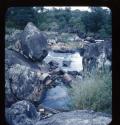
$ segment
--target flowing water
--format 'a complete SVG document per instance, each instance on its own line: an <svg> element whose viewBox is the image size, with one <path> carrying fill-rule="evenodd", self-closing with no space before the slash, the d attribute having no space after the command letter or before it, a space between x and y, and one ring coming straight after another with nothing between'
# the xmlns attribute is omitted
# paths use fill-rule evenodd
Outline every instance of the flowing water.
<svg viewBox="0 0 120 125"><path fill-rule="evenodd" d="M77 52L73 53L75 54L69 53L58 53L51 51L50 51L45 59L44 59L46 63L48 63L53 60L59 63L59 68L60 68L65 71L78 71L79 72L83 70L82 62L82 58L84 58ZM70 65L71 66L65 67L63 65L63 61L70 61L71 62Z"/></svg>
<svg viewBox="0 0 120 125"><path fill-rule="evenodd" d="M51 51L47 54L49 55L45 58L45 62L48 63L53 60L59 63L59 68L60 68L65 71L77 71L79 72L83 70L82 61L82 57L78 52L72 53L58 53ZM61 110L69 110L70 99L68 93L67 88L63 85L59 85L54 88L48 89L48 90L46 94L46 96L42 103L43 105L54 109ZM69 66L68 67L64 67L63 65L63 61L69 61L71 62Z"/></svg>

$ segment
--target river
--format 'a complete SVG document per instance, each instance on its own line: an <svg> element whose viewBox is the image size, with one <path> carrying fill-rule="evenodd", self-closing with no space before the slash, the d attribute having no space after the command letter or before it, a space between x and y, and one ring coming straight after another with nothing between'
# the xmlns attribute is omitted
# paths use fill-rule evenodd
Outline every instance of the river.
<svg viewBox="0 0 120 125"><path fill-rule="evenodd" d="M78 53L80 52L70 53L59 53L51 51L50 50L47 56L44 60L47 64L48 63L53 60L59 63L59 68L60 68L65 71L78 71L79 72L83 70L82 59L84 58ZM63 61L70 61L71 62L69 66L67 67L63 66Z"/></svg>

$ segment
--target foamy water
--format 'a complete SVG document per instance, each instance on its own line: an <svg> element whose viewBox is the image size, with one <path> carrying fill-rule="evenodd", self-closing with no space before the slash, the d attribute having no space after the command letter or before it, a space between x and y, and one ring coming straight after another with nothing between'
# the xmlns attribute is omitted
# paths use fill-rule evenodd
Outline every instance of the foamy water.
<svg viewBox="0 0 120 125"><path fill-rule="evenodd" d="M82 59L84 58L81 56L80 55L78 52L73 53L75 54L69 53L61 53L49 52L46 58L44 59L46 63L48 63L53 60L58 62L59 64L59 68L60 68L65 71L78 71L78 72L83 70ZM63 61L71 61L71 63L69 67L64 67L63 65Z"/></svg>

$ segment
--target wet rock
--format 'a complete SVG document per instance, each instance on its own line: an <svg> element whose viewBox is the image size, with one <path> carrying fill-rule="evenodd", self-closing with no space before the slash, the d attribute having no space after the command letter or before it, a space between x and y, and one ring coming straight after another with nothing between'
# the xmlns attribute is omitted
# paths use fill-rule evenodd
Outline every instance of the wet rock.
<svg viewBox="0 0 120 125"><path fill-rule="evenodd" d="M6 93L6 97L9 97L10 96L7 88L10 88L11 90L12 95L13 95L16 100L29 100L35 103L39 103L43 98L44 92L45 92L44 85L45 84L43 84L46 77L44 79L40 71L33 69L32 69L29 67L23 65L15 64L17 65L13 65L8 71L7 77L9 77L5 79L8 81L9 81L9 87L6 83L6 89L5 87ZM6 100L8 103L10 99L8 98L6 98Z"/></svg>
<svg viewBox="0 0 120 125"><path fill-rule="evenodd" d="M108 115L103 113L97 113L92 111L86 110L76 110L78 111L65 112L56 114L53 116L44 120L42 120L36 123L36 125L49 125L47 124L56 125L108 125L111 121L112 120L111 116Z"/></svg>
<svg viewBox="0 0 120 125"><path fill-rule="evenodd" d="M47 109L45 108L40 109L40 112L37 112L36 109L33 104L28 101L22 100L24 101L20 101L14 104L9 108L8 107L5 111L5 116L6 120L9 125L49 125L47 124L54 125L103 125L101 124L108 125L112 120L111 115L99 112L89 111L91 110L78 110L66 112L56 112L56 110L50 110L52 109L47 107ZM42 119L42 112L47 111L45 110L52 112L50 111L55 112L55 114L53 113L49 115L45 115L47 116L43 117L47 119Z"/></svg>
<svg viewBox="0 0 120 125"><path fill-rule="evenodd" d="M63 61L63 66L65 67L69 67L71 63L71 61Z"/></svg>
<svg viewBox="0 0 120 125"><path fill-rule="evenodd" d="M68 110L69 109L68 104L70 103L69 98L67 91L67 88L63 85L59 85L54 88L48 89L47 94L46 92L46 96L42 103L42 105L48 107L58 110Z"/></svg>
<svg viewBox="0 0 120 125"><path fill-rule="evenodd" d="M24 101L20 101L14 104L9 108L8 107L5 111L5 116L6 120L9 125L35 125L35 123L41 119L40 113L37 112L35 106L31 103L28 101L22 100Z"/></svg>
<svg viewBox="0 0 120 125"><path fill-rule="evenodd" d="M55 75L60 76L65 74L65 71L61 70L63 69L57 68L51 72L50 73L53 77Z"/></svg>
<svg viewBox="0 0 120 125"><path fill-rule="evenodd" d="M59 63L53 60L48 63L50 67L50 69L53 69L51 70L58 68L59 64Z"/></svg>
<svg viewBox="0 0 120 125"><path fill-rule="evenodd" d="M22 33L20 39L21 37L21 47L23 54L34 61L42 61L47 55L48 54L47 49L47 41L45 37L43 35L39 30L38 28L33 25L35 24L29 23L28 23L24 29L24 31Z"/></svg>
<svg viewBox="0 0 120 125"><path fill-rule="evenodd" d="M75 53L75 50L62 49L58 50L53 50L54 52L59 53Z"/></svg>
<svg viewBox="0 0 120 125"><path fill-rule="evenodd" d="M74 71L68 71L68 74L73 75L71 76L82 75L80 72Z"/></svg>

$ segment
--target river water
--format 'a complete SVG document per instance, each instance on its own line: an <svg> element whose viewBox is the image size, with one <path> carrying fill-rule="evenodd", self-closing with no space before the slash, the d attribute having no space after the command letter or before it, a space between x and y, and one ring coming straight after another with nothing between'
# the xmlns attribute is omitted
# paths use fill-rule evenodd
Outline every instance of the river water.
<svg viewBox="0 0 120 125"><path fill-rule="evenodd" d="M44 59L46 63L48 63L53 60L59 63L59 68L60 68L65 71L78 71L79 72L83 70L82 59L84 58L78 53L80 52L70 53L58 53L51 51L50 51L45 59ZM70 61L70 63L71 61L70 66L67 67L63 66L63 61Z"/></svg>
<svg viewBox="0 0 120 125"><path fill-rule="evenodd" d="M65 71L77 71L79 72L83 70L82 60L83 58L78 52L72 53L59 53L51 51L50 51L47 56L44 60L47 64L48 63L51 61L55 61L59 63L59 68ZM46 96L42 103L43 105L54 109L61 110L61 111L64 110L69 110L70 107L69 106L71 101L70 100L66 86L62 84L63 85L59 85L54 88L48 89L47 94L46 92ZM67 67L63 66L63 61L69 61L71 62L69 66Z"/></svg>

